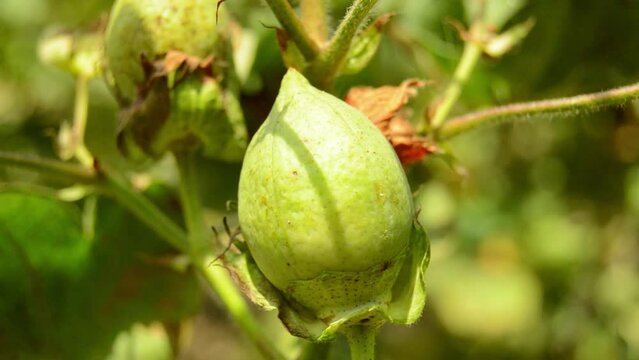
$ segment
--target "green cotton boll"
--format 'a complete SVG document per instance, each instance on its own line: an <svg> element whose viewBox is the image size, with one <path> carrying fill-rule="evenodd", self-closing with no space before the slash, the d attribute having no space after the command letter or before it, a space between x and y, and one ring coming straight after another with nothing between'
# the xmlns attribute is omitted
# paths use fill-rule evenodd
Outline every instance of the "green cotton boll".
<svg viewBox="0 0 639 360"><path fill-rule="evenodd" d="M160 157L167 151L188 151L197 150L207 157L224 161L241 161L247 142L246 129L235 86L235 77L231 70L232 58L229 39L222 30L226 29L223 13L220 14L220 23L216 24L217 7L215 1L203 0L118 0L113 7L106 34L105 50L113 86L119 101L123 106L118 133L118 144L123 153L130 159L143 160Z"/></svg>
<svg viewBox="0 0 639 360"><path fill-rule="evenodd" d="M120 135L119 144L122 151L131 158L159 157L166 151L182 152L199 149L205 157L226 161L241 161L247 144L247 136L242 113L239 103L233 92L222 89L218 83L211 79L200 79L196 77L189 77L170 90L160 85L146 98L144 103L130 114L129 124Z"/></svg>
<svg viewBox="0 0 639 360"><path fill-rule="evenodd" d="M113 7L106 33L105 49L109 68L115 81L116 92L130 102L137 96L137 87L146 80L141 61L142 56L152 61L172 50L203 58L215 53L219 37L216 25L216 1L206 0L117 0Z"/></svg>
<svg viewBox="0 0 639 360"><path fill-rule="evenodd" d="M335 97L312 87L304 77L294 70L289 70L283 81L279 95L269 116L253 138L247 150L239 182L239 220L250 254L265 277L290 300L297 302L313 312L316 317L328 322L358 308L387 306L393 296L392 288L405 261L413 229L414 209L411 192L402 167L392 147L377 128L361 113Z"/></svg>

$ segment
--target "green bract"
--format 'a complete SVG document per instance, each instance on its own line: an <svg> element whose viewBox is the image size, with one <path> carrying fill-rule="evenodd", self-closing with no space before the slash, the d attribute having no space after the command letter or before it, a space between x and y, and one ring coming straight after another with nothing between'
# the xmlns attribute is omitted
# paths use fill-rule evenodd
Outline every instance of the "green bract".
<svg viewBox="0 0 639 360"><path fill-rule="evenodd" d="M167 86L166 82L157 83L143 100L123 115L128 124L119 135L119 146L126 154L134 158L146 155L154 157L162 155L166 150L177 151L188 151L199 148L205 156L221 160L232 161L240 160L243 156L247 141L242 112L239 102L233 92L224 89L215 81L204 81L196 76L190 76L175 86Z"/></svg>
<svg viewBox="0 0 639 360"><path fill-rule="evenodd" d="M246 273L237 276L260 294L251 294L259 304L279 308L281 316L293 334L317 340L329 337L342 325L359 324L379 324L388 319L404 323L414 322L421 312L424 298L422 273L427 263L427 249L425 237L419 225L414 223L414 210L411 192L401 165L389 143L377 128L361 113L333 96L312 87L305 78L294 70L290 70L283 80L280 93L269 116L251 141L244 160L239 187L239 219L250 255L246 259L235 262L235 268L243 268Z"/></svg>
<svg viewBox="0 0 639 360"><path fill-rule="evenodd" d="M225 34L224 15L218 28L216 24L216 2L207 0L118 0L113 8L106 35L106 54L113 86L123 107L118 134L118 144L125 154L133 158L159 157L167 151L179 152L199 149L205 156L226 161L240 161L248 142L241 108L238 101L236 80L232 72L233 64L229 37Z"/></svg>

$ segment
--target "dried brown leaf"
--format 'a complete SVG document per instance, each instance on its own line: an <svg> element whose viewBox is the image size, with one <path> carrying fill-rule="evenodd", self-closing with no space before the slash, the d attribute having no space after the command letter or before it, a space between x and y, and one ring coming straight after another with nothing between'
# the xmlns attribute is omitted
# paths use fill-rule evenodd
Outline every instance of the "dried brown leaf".
<svg viewBox="0 0 639 360"><path fill-rule="evenodd" d="M400 111L411 97L415 96L418 89L426 85L424 81L416 79L408 79L398 86L385 86L377 88L369 87L356 87L351 89L347 95L345 101L365 114L380 130L393 146L401 162L407 164L421 160L427 155L436 151L435 146L426 139L418 136L415 128Z"/></svg>
<svg viewBox="0 0 639 360"><path fill-rule="evenodd" d="M426 85L424 81L417 79L408 79L398 86L385 86L377 88L369 87L353 87L346 96L345 101L362 112L375 124L390 120L408 101L412 97L416 94L418 89Z"/></svg>

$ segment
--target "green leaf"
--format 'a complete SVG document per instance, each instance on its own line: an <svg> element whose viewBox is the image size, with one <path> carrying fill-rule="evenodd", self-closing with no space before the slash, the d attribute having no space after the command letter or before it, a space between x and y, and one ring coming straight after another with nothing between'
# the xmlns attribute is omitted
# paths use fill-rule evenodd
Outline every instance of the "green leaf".
<svg viewBox="0 0 639 360"><path fill-rule="evenodd" d="M289 302L279 290L273 286L267 278L263 275L244 244L237 244L241 252L237 253L230 252L225 255L224 259L227 269L231 272L232 276L244 293L252 302L266 310L278 310L280 319L292 335L313 340L319 338L327 327L306 310L299 306L293 308Z"/></svg>
<svg viewBox="0 0 639 360"><path fill-rule="evenodd" d="M198 310L200 293L196 277L190 271L178 272L171 266L176 254L145 226L110 200L100 199L97 210L97 221L94 239L82 238L80 214L73 206L45 197L16 193L0 193L0 301L0 358L18 358L101 359L108 353L117 333L136 323L153 321L176 322ZM169 201L164 192L156 190L165 203Z"/></svg>
<svg viewBox="0 0 639 360"><path fill-rule="evenodd" d="M123 126L119 138L120 148L131 158L150 156L159 157L167 151L187 151L199 148L206 157L226 161L239 161L243 156L247 143L247 135L242 112L237 96L231 90L223 89L222 85L210 78L203 79L191 74L171 88L169 82L162 78L151 83L152 89L142 101L123 112Z"/></svg>
<svg viewBox="0 0 639 360"><path fill-rule="evenodd" d="M116 204L108 200L101 200L97 208L96 241L93 251L92 271L88 274L90 293L94 307L96 320L110 325L114 332L129 328L135 322L164 321L177 321L193 313L198 309L200 301L200 291L196 276L190 270L182 271L179 265L181 255L176 253L148 228ZM172 200L165 188L156 186L148 190L161 208L168 208Z"/></svg>
<svg viewBox="0 0 639 360"><path fill-rule="evenodd" d="M370 25L355 37L347 55L341 70L341 74L354 74L363 70L368 64L376 53L381 41L381 32L392 16L390 13L379 17Z"/></svg>
<svg viewBox="0 0 639 360"><path fill-rule="evenodd" d="M425 272L428 266L430 258L430 245L422 226L417 222L415 222L411 239L409 254L401 270L397 280L392 290L392 300L389 306L388 315L393 323L411 324L421 317L426 298Z"/></svg>
<svg viewBox="0 0 639 360"><path fill-rule="evenodd" d="M267 310L276 310L282 301L282 297L278 290L271 284L261 272L250 255L243 244L238 245L244 250L240 253L227 252L224 257L225 264L231 273L235 281L241 285L240 287L253 303Z"/></svg>
<svg viewBox="0 0 639 360"><path fill-rule="evenodd" d="M59 347L59 329L71 319L66 317L64 306L73 296L88 264L91 242L81 236L79 212L70 205L58 202L49 198L10 192L0 193L0 344L0 358L13 358L49 354Z"/></svg>
<svg viewBox="0 0 639 360"><path fill-rule="evenodd" d="M225 258L226 265L247 296L257 305L267 310L278 310L280 319L291 334L316 342L331 341L343 327L355 324L364 324L377 327L388 320L398 323L413 324L421 315L425 301L425 293L424 274L430 258L429 246L424 232L420 225L416 223L411 240L410 256L405 258L397 282L392 290L392 301L387 305L384 299L371 300L357 307L344 309L329 318L320 320L310 311L285 295L272 285L260 270L244 244L238 244L240 253L226 253ZM344 272L327 272L317 278L306 281L298 281L288 291L313 291L318 283L329 281L334 277L338 277L348 284L357 275ZM334 294L343 290L335 287L330 293ZM378 269L371 269L372 273Z"/></svg>

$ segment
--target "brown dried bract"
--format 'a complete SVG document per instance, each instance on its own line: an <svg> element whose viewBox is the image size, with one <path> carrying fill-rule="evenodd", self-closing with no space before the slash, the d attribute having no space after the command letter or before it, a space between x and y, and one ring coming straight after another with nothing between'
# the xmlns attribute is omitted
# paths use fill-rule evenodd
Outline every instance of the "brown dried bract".
<svg viewBox="0 0 639 360"><path fill-rule="evenodd" d="M164 66L163 71L168 74L169 73L178 70L183 65L188 73L193 73L197 71L202 71L206 73L212 72L213 60L214 60L213 56L209 56L203 59L179 51L171 50L165 56L163 64Z"/></svg>
<svg viewBox="0 0 639 360"><path fill-rule="evenodd" d="M436 147L426 139L418 136L415 128L400 111L411 97L415 96L418 89L426 85L424 81L416 79L408 79L398 86L385 86L377 88L369 87L356 87L351 89L344 100L350 105L356 108L366 115L380 130L393 146L402 164L409 164L423 159L427 155L436 151Z"/></svg>
<svg viewBox="0 0 639 360"><path fill-rule="evenodd" d="M389 121L408 101L410 97L415 96L419 88L425 86L425 82L417 79L408 79L398 86L385 86L377 88L369 87L353 87L346 96L345 101L350 105L356 108L366 115L368 118L376 124Z"/></svg>
<svg viewBox="0 0 639 360"><path fill-rule="evenodd" d="M434 153L438 150L435 145L425 138L418 136L415 128L409 121L400 115L392 118L389 122L388 130L384 134L393 146L402 164L408 164L422 160L426 155Z"/></svg>

